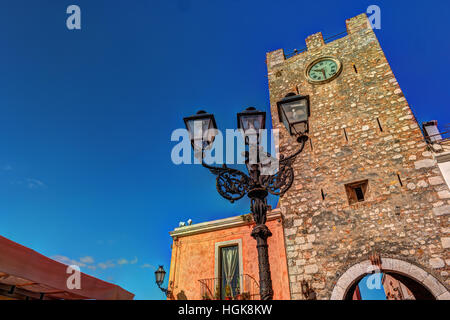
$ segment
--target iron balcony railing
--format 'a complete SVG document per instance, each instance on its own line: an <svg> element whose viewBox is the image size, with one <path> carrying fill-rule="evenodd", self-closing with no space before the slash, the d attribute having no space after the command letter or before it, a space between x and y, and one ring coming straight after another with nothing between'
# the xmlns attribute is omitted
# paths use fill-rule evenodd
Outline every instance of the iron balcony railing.
<svg viewBox="0 0 450 320"><path fill-rule="evenodd" d="M243 274L233 279L230 284L226 285L222 278L216 278L202 279L198 280L200 283L200 293L203 300L224 300L228 299L239 300L260 300L259 285L257 281L251 276L247 274Z"/></svg>

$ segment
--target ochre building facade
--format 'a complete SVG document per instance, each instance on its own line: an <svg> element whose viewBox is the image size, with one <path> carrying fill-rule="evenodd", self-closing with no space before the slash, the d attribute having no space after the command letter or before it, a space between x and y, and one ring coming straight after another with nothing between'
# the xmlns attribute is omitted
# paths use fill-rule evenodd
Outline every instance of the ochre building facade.
<svg viewBox="0 0 450 320"><path fill-rule="evenodd" d="M400 279L419 298L450 299L449 288L450 239L449 232L450 196L448 187L403 93L395 77L365 14L346 20L347 35L326 44L320 32L306 38L307 49L287 59L282 49L267 53L268 79L273 127L280 130L280 152L285 154L295 150L296 143L278 118L277 103L289 93L309 95L311 110L309 121L309 140L304 151L294 162L295 184L280 200L279 207L282 212L291 299L304 299L301 290L301 280L309 281L319 299L350 299L359 280L376 269ZM330 57L339 63L335 78L319 84L309 80L306 73L309 66L323 57Z"/></svg>
<svg viewBox="0 0 450 320"><path fill-rule="evenodd" d="M169 288L174 294L168 299L187 300L224 300L228 299L259 300L259 279L258 258L256 246L256 240L251 237L251 232L254 225L250 215L238 216L180 227L170 232L173 241L169 280ZM281 213L276 209L269 212L267 224L273 235L268 241L269 247L269 254L274 292L274 299L281 300L290 300L290 295L285 247ZM229 249L233 249L230 261L224 261ZM227 269L232 269L231 274L226 274Z"/></svg>

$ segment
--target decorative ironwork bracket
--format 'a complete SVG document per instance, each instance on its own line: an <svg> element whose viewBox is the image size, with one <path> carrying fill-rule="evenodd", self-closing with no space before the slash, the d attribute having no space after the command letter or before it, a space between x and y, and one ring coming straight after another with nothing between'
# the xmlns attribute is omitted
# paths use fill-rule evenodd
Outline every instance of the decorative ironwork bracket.
<svg viewBox="0 0 450 320"><path fill-rule="evenodd" d="M284 195L292 185L294 178L294 172L292 165L296 157L303 151L305 144L308 139L307 136L301 136L298 140L301 144L300 148L294 153L288 157L280 156L279 164L279 168L276 174L272 175L261 175L258 168L251 170L248 175L241 171L236 169L230 168L225 164L221 167L216 167L206 164L203 160L202 154L202 166L209 170L213 174L217 176L216 181L216 187L219 194L226 199L232 202L239 200L247 194L252 198L250 191L257 189L263 189L272 194L278 196Z"/></svg>
<svg viewBox="0 0 450 320"><path fill-rule="evenodd" d="M167 289L158 285L158 286L162 292L166 295L167 298L172 299L173 299L174 295L173 297L173 290L170 290L168 287ZM171 280L169 287L173 289L173 283Z"/></svg>

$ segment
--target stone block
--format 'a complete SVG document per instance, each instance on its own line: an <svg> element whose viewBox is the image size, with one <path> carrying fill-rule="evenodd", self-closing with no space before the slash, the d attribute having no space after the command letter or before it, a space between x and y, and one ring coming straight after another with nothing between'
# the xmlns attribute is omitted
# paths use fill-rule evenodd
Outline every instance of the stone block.
<svg viewBox="0 0 450 320"><path fill-rule="evenodd" d="M445 261L439 258L431 258L429 261L429 263L433 269L439 269L445 267Z"/></svg>
<svg viewBox="0 0 450 320"><path fill-rule="evenodd" d="M342 300L342 297L343 299L345 293L345 289L341 288L340 286L336 285L333 290L331 295L330 300Z"/></svg>
<svg viewBox="0 0 450 320"><path fill-rule="evenodd" d="M435 297L438 297L443 294L447 292L446 288L435 278L431 275L427 275L429 276L423 281L423 283L432 293Z"/></svg>
<svg viewBox="0 0 450 320"><path fill-rule="evenodd" d="M271 52L267 53L266 57L267 61L267 64L269 69L277 65L282 64L285 60L284 50L282 49L278 49L278 50Z"/></svg>
<svg viewBox="0 0 450 320"><path fill-rule="evenodd" d="M351 276L351 275L346 272L340 277L337 283L337 285L338 285L343 288L348 288L353 281L354 280Z"/></svg>
<svg viewBox="0 0 450 320"><path fill-rule="evenodd" d="M295 282L291 283L291 293L295 294L296 293L301 293L301 283L299 282Z"/></svg>
<svg viewBox="0 0 450 320"><path fill-rule="evenodd" d="M438 197L441 199L450 199L450 191L446 190L444 190L439 192L438 193Z"/></svg>
<svg viewBox="0 0 450 320"><path fill-rule="evenodd" d="M429 186L424 180L420 180L417 185L418 187L425 188Z"/></svg>
<svg viewBox="0 0 450 320"><path fill-rule="evenodd" d="M413 190L416 189L416 185L413 183L409 183L408 182L407 187L409 190Z"/></svg>
<svg viewBox="0 0 450 320"><path fill-rule="evenodd" d="M421 282L429 275L427 272L420 268L414 265L411 265L408 274L415 279L420 282Z"/></svg>
<svg viewBox="0 0 450 320"><path fill-rule="evenodd" d="M437 297L437 300L450 300L450 292L447 291L443 293Z"/></svg>
<svg viewBox="0 0 450 320"><path fill-rule="evenodd" d="M441 207L435 208L433 208L433 212L435 216L440 216L450 214L450 205L446 205Z"/></svg>
<svg viewBox="0 0 450 320"><path fill-rule="evenodd" d="M436 161L432 159L423 159L425 160L420 160L415 162L414 164L416 169L429 168L434 167L436 165Z"/></svg>
<svg viewBox="0 0 450 320"><path fill-rule="evenodd" d="M300 259L296 260L296 265L301 266L305 265L306 264L306 260L304 259Z"/></svg>
<svg viewBox="0 0 450 320"><path fill-rule="evenodd" d="M357 278L363 274L367 273L367 270L363 270L365 269L361 267L363 266L359 263L349 268L346 272L352 281Z"/></svg>
<svg viewBox="0 0 450 320"><path fill-rule="evenodd" d="M382 268L385 270L393 270L393 265L394 267L393 260L394 259L388 258L381 258L382 262Z"/></svg>
<svg viewBox="0 0 450 320"><path fill-rule="evenodd" d="M450 237L444 237L442 238L441 239L442 245L444 249L446 249L450 248Z"/></svg>
<svg viewBox="0 0 450 320"><path fill-rule="evenodd" d="M324 45L324 41L323 36L321 32L317 32L319 33L316 33L307 37L306 42L305 40L308 50L315 49L319 48Z"/></svg>
<svg viewBox="0 0 450 320"><path fill-rule="evenodd" d="M313 274L318 272L319 270L318 266L314 264L315 265L308 265L304 267L305 273L308 274Z"/></svg>
<svg viewBox="0 0 450 320"><path fill-rule="evenodd" d="M307 238L308 242L314 242L316 238L316 236L314 235L307 235Z"/></svg>
<svg viewBox="0 0 450 320"><path fill-rule="evenodd" d="M444 179L443 178L439 176L434 176L436 177L431 177L428 179L430 184L431 185L435 186L436 185L440 185L445 183Z"/></svg>

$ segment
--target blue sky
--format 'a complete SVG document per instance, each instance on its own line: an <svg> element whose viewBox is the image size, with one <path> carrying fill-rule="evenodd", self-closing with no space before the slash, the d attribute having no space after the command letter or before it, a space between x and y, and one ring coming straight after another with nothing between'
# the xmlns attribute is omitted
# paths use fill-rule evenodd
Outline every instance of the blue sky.
<svg viewBox="0 0 450 320"><path fill-rule="evenodd" d="M361 298L363 300L386 300L386 295L382 284L382 280L383 274L381 273L374 274L368 275L361 279L358 285L360 290Z"/></svg>
<svg viewBox="0 0 450 320"><path fill-rule="evenodd" d="M188 217L198 222L249 212L247 199L231 205L217 194L212 176L200 167L172 165L170 155L174 143L169 140L172 131L183 126L182 117L193 114L200 108L215 113L220 128L235 128L235 114L249 105L268 110L268 94L264 53L280 48L287 52L305 47L304 38L321 30L325 37L345 31L345 20L365 11L369 5L375 4L381 7L382 27L376 33L399 82L420 121L435 119L442 123L450 123L448 77L450 20L446 17L450 8L446 1L215 1L189 0L165 1L42 0L36 1L0 0L0 234L46 255L84 262L81 270L119 285L136 294L136 299L160 299L164 296L155 286L153 268L159 264L169 267L171 239L167 233ZM82 13L82 31L69 31L66 27L66 8L72 4L80 5Z"/></svg>

